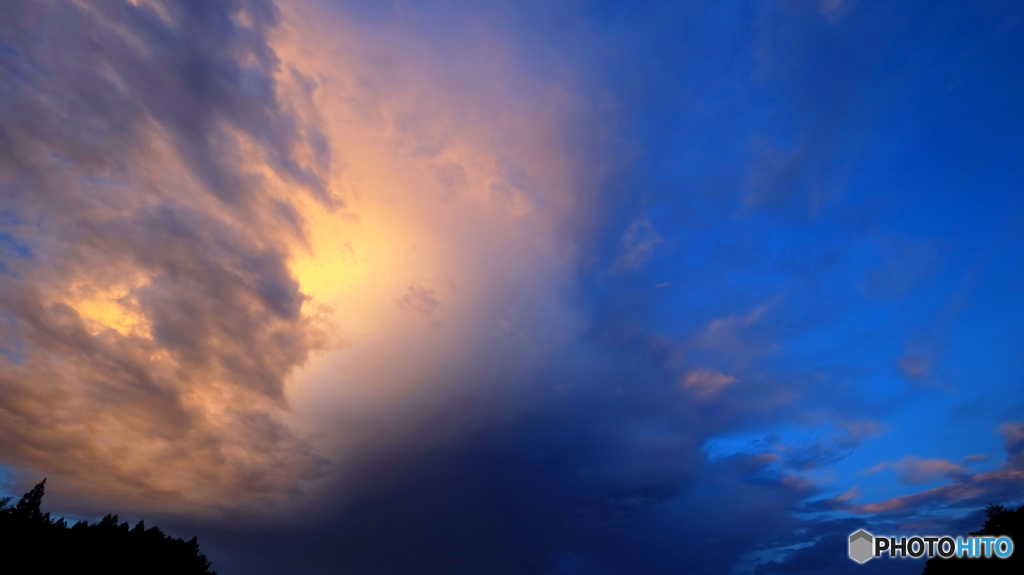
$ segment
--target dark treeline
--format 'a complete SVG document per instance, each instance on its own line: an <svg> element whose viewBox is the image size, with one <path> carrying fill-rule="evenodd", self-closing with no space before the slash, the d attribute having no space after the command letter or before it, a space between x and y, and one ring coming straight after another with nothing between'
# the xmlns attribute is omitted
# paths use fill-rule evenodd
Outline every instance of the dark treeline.
<svg viewBox="0 0 1024 575"><path fill-rule="evenodd" d="M0 541L7 557L6 565L0 571L12 574L39 574L79 572L83 570L111 575L143 574L164 575L216 575L204 554L200 553L196 537L190 541L169 537L155 527L147 529L141 521L133 527L126 523L118 523L117 515L108 515L95 524L81 521L69 527L63 518L55 520L40 510L45 484L45 478L14 505L10 504L11 498L0 499ZM12 556L20 557L20 561L12 562Z"/></svg>
<svg viewBox="0 0 1024 575"><path fill-rule="evenodd" d="M987 519L982 530L969 534L973 536L1008 536L1014 543L1014 553L1007 559L989 558L953 558L945 559L937 557L928 560L922 575L939 575L1010 574L1019 575L1024 573L1024 551L1016 547L1024 543L1024 505L1013 510L1000 505L990 505L986 510Z"/></svg>

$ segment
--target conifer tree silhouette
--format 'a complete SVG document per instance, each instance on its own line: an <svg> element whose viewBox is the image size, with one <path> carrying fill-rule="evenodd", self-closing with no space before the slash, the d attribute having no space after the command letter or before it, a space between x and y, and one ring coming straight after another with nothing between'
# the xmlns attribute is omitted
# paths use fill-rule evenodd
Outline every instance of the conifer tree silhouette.
<svg viewBox="0 0 1024 575"><path fill-rule="evenodd" d="M43 515L41 512L41 503L44 492L46 479L44 477L43 481L36 485L33 489L26 493L12 510L12 515L16 518L22 521L35 522L45 522L49 520L49 514Z"/></svg>
<svg viewBox="0 0 1024 575"><path fill-rule="evenodd" d="M5 549L16 550L21 560L20 564L10 561L3 565L2 572L9 575L31 574L36 575L61 574L84 569L111 575L216 575L205 555L200 552L197 537L187 541L165 535L158 527L146 528L142 520L130 530L128 522L119 523L117 515L108 515L95 524L81 521L69 528L64 518L55 520L41 508L45 487L45 478L14 505L10 505L11 498L0 498L0 544Z"/></svg>
<svg viewBox="0 0 1024 575"><path fill-rule="evenodd" d="M1024 574L1024 550L1016 548L1024 543L1024 505L1013 510L1000 505L989 505L986 509L987 519L981 531L971 532L972 536L985 535L1010 537L1015 547L1012 555L1008 559L988 558L953 558L945 559L937 557L928 560L922 575L963 575L983 573L988 574Z"/></svg>

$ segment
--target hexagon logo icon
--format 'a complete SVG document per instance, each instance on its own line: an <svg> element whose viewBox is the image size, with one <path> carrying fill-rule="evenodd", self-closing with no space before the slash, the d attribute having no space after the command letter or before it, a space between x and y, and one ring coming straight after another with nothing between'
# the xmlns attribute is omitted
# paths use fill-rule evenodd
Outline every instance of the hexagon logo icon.
<svg viewBox="0 0 1024 575"><path fill-rule="evenodd" d="M873 554L873 535L862 529L852 533L849 537L849 544L848 553L850 558L858 563L862 564L872 558Z"/></svg>

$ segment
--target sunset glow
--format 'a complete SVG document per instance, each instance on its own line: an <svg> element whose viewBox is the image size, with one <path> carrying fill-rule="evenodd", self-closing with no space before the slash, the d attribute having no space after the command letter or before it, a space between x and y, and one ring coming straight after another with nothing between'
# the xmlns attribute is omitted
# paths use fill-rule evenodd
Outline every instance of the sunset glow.
<svg viewBox="0 0 1024 575"><path fill-rule="evenodd" d="M977 525L987 503L1024 503L1024 238L1023 87L1016 62L1024 41L1024 11L1011 2L867 3L853 0L653 3L581 2L374 2L358 0L9 0L0 9L0 496L19 495L44 477L53 516L159 518L181 532L197 533L220 574L589 575L851 573L860 567L838 551L854 529L954 533ZM919 573L923 563L903 562L886 573Z"/></svg>

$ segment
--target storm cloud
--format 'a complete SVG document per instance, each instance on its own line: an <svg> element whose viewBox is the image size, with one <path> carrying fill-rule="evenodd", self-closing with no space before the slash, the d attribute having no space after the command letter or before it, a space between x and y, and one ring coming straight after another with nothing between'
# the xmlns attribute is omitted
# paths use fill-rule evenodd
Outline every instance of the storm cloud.
<svg viewBox="0 0 1024 575"><path fill-rule="evenodd" d="M1021 12L992 2L891 5L828 1L641 3L88 0L0 3L0 486L11 493L45 475L57 514L121 513L199 537L219 573L517 574L837 573L858 567L845 556L845 538L859 527L887 533L972 530L985 503L1022 501L1020 272L1019 132L1024 91L1011 73L1022 41ZM894 561L878 568L908 574L921 565Z"/></svg>
<svg viewBox="0 0 1024 575"><path fill-rule="evenodd" d="M2 448L6 463L58 477L69 493L132 498L142 505L184 509L195 504L234 504L277 494L295 479L320 473L326 461L278 420L287 378L324 340L287 263L289 243L302 241L301 220L288 198L273 194L274 179L329 206L332 200L325 178L330 166L322 133L302 122L279 96L277 76L285 72L266 40L279 15L270 2L14 2L3 4L0 142L5 238L20 249L5 259L0 288L3 309Z"/></svg>

